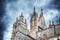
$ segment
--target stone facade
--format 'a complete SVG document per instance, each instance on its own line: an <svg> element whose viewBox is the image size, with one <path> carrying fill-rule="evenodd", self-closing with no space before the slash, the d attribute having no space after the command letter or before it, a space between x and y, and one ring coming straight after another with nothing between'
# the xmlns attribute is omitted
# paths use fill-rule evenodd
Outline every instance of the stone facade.
<svg viewBox="0 0 60 40"><path fill-rule="evenodd" d="M55 40L60 39L57 37L60 37L60 24L56 25L51 25L51 27L44 30L38 31L37 34L37 39L40 38L44 39L46 37L47 37L46 40L48 39L49 40ZM45 33L45 37L44 36Z"/></svg>
<svg viewBox="0 0 60 40"><path fill-rule="evenodd" d="M46 25L43 14L43 9L41 9L41 12L39 16L38 15L36 12L35 7L34 8L33 15L31 16L30 25L30 31L28 30L26 22L26 19L24 19L23 13L22 11L20 17L16 19L16 21L13 25L12 36L11 40L55 40L56 37L56 40L60 37L60 24L58 25L54 25L54 24L53 20L51 25L51 21L49 24L49 28L46 27Z"/></svg>
<svg viewBox="0 0 60 40"><path fill-rule="evenodd" d="M11 40L34 40L34 38L30 37L28 34L29 30L27 28L26 19L24 22L24 17L22 12L20 16L18 20L18 17L17 19L13 26L12 36Z"/></svg>

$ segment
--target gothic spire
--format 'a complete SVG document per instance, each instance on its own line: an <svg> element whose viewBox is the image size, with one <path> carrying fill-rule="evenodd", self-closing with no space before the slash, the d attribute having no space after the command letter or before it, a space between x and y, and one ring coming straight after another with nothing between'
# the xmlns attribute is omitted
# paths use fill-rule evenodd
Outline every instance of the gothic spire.
<svg viewBox="0 0 60 40"><path fill-rule="evenodd" d="M33 15L36 15L35 9L35 5L34 7L34 11Z"/></svg>
<svg viewBox="0 0 60 40"><path fill-rule="evenodd" d="M43 12L43 9L41 7L41 12Z"/></svg>
<svg viewBox="0 0 60 40"><path fill-rule="evenodd" d="M41 7L41 14L39 15L43 16L43 9Z"/></svg>
<svg viewBox="0 0 60 40"><path fill-rule="evenodd" d="M39 17L38 20L39 22L40 20L43 15L43 9L41 7L41 11L39 12L41 12Z"/></svg>
<svg viewBox="0 0 60 40"><path fill-rule="evenodd" d="M33 16L37 16L37 14L35 10L35 5L34 8Z"/></svg>
<svg viewBox="0 0 60 40"><path fill-rule="evenodd" d="M34 13L35 11L35 5L34 7Z"/></svg>

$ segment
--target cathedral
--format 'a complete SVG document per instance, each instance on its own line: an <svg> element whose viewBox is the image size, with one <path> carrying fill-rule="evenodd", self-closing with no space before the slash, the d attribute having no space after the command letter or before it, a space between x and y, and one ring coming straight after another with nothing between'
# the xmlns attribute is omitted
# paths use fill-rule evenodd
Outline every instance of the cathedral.
<svg viewBox="0 0 60 40"><path fill-rule="evenodd" d="M17 18L15 23L13 25L12 35L11 40L59 40L60 36L60 24L55 25L54 22L55 21L50 21L49 26L49 28L46 27L46 25L45 20L43 15L44 13L43 14L43 10L42 8L39 16L38 15L36 12L35 7L34 8L32 16L31 14L30 25L30 32L29 29L27 27L26 19L24 19L23 12L21 12L21 16L20 14L19 18Z"/></svg>

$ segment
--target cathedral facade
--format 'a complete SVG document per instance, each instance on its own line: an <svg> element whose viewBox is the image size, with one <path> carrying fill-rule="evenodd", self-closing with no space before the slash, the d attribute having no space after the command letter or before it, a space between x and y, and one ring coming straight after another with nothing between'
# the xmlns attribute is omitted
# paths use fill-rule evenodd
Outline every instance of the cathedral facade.
<svg viewBox="0 0 60 40"><path fill-rule="evenodd" d="M49 28L46 27L45 19L44 18L43 14L43 10L42 8L39 16L38 15L36 12L35 7L34 8L33 15L31 16L30 23L30 32L27 27L26 19L24 19L23 13L22 11L20 17L16 19L16 21L13 25L12 35L11 40L54 40L54 38L55 38L59 39L60 35L59 37L60 33L60 24L56 25L55 26L53 20L51 25L51 23L49 24Z"/></svg>

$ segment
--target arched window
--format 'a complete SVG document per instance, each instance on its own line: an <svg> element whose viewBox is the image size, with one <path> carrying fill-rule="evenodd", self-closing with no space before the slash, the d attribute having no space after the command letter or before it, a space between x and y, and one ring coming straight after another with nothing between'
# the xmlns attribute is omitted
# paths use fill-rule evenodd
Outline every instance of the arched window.
<svg viewBox="0 0 60 40"><path fill-rule="evenodd" d="M46 34L43 34L43 38L44 40L48 40L48 38Z"/></svg>

